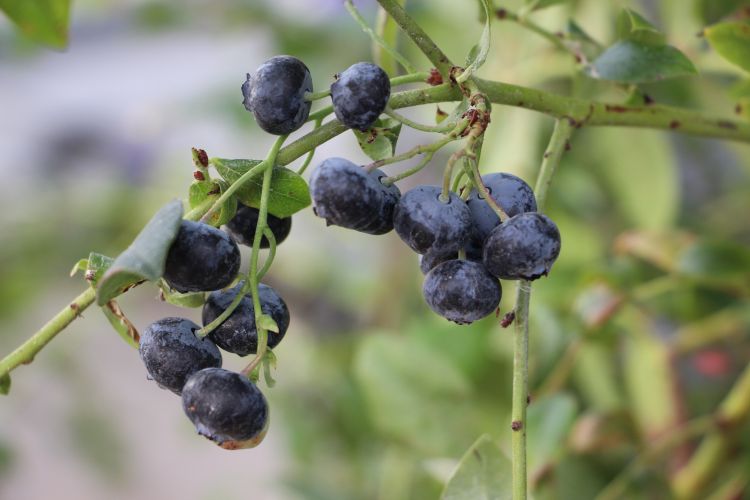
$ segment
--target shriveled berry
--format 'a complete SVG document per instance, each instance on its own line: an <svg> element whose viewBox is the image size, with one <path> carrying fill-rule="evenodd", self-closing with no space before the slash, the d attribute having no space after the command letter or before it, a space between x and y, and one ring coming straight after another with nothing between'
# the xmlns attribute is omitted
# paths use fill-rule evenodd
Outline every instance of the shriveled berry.
<svg viewBox="0 0 750 500"><path fill-rule="evenodd" d="M184 412L195 426L198 433L225 449L235 449L256 447L265 437L269 421L269 412L267 402L260 390L245 376L219 368L208 368L197 372L189 378L183 389L182 396L182 404Z"/></svg>
<svg viewBox="0 0 750 500"><path fill-rule="evenodd" d="M464 247L469 238L471 229L471 217L470 212L464 201L459 198L455 193L450 193L449 200L444 203L440 198L442 188L435 186L419 186L403 194L394 211L394 228L404 242L417 253L424 254L431 252L438 254L447 254L451 252L455 252Z"/></svg>
<svg viewBox="0 0 750 500"><path fill-rule="evenodd" d="M277 135L289 134L299 128L306 122L311 106L311 102L305 100L305 93L313 91L312 79L308 68L299 59L289 56L276 56L263 63L252 76L248 74L246 82L242 85L243 103L246 109L252 112L259 126L266 132Z"/></svg>
<svg viewBox="0 0 750 500"><path fill-rule="evenodd" d="M502 279L515 279L534 280L547 275L559 254L561 246L560 233L553 221L543 214L532 212L528 212L510 218L493 230L487 238L484 245L483 262L488 271L493 275Z"/></svg>
<svg viewBox="0 0 750 500"><path fill-rule="evenodd" d="M433 268L426 276L423 286L423 295L427 303L435 312L449 320L461 324L469 324L494 312L499 305L502 294L502 289L499 281L488 273L481 263L462 260L450 260L442 263Z"/></svg>
<svg viewBox="0 0 750 500"><path fill-rule="evenodd" d="M240 244L252 247L258 222L259 212L257 208L249 207L239 202L235 216L226 224L226 229L233 238ZM279 218L270 214L267 214L266 223L273 234L277 245L284 241L291 231L292 217ZM267 238L264 235L261 240L260 248L269 248L270 244Z"/></svg>
<svg viewBox="0 0 750 500"><path fill-rule="evenodd" d="M351 66L339 74L337 79L331 86L331 95L335 116L347 127L364 131L370 128L385 109L389 99L391 87L388 75L379 67L373 63L360 62Z"/></svg>
<svg viewBox="0 0 750 500"><path fill-rule="evenodd" d="M361 167L343 158L329 158L319 165L311 175L309 185L315 213L319 217L325 219L328 224L347 228L370 234L385 234L393 228L393 210L400 197L400 192L395 185L386 186L379 180L386 175L378 169L368 173Z"/></svg>
<svg viewBox="0 0 750 500"><path fill-rule="evenodd" d="M520 178L508 173L493 173L482 176L483 183L490 193L491 197L503 210L510 217L527 212L535 212L537 208L535 196L530 186ZM477 248L479 254L488 234L500 223L500 219L484 198L475 188L471 193L467 201L472 216L473 230L471 246Z"/></svg>
<svg viewBox="0 0 750 500"><path fill-rule="evenodd" d="M241 300L238 306L227 319L209 333L209 337L223 350L243 356L257 353L258 340L254 309L251 295L247 293ZM286 304L273 288L264 284L259 284L259 297L262 312L273 318L279 328L279 332L268 331L267 347L272 348L277 346L284 337L290 322L290 315ZM208 297L203 307L202 314L202 321L205 327L225 311L240 291L245 282L241 282L230 290L212 292Z"/></svg>
<svg viewBox="0 0 750 500"><path fill-rule="evenodd" d="M220 289L229 285L235 278L240 266L240 252L237 245L228 234L207 224L183 220L175 240L170 247L165 264L164 279L170 287L180 292L209 291Z"/></svg>
<svg viewBox="0 0 750 500"><path fill-rule="evenodd" d="M194 373L202 369L212 367L220 367L222 363L222 358L219 350L211 340L198 338L195 333L200 327L190 320L176 317L168 317L155 322L148 326L142 333L140 338L139 351L141 357L151 378L161 387L169 390L179 395L188 378Z"/></svg>

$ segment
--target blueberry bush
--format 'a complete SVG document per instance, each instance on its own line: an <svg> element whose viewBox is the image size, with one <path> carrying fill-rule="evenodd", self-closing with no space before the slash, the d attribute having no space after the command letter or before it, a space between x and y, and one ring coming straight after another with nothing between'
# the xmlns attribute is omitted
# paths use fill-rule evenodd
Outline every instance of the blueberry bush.
<svg viewBox="0 0 750 500"><path fill-rule="evenodd" d="M476 41L459 60L452 38L428 34L421 20L431 3L379 0L374 24L349 0L340 3L373 46L373 61L345 61L321 91L312 85L322 79L300 54L271 55L257 68L238 68L237 103L274 141L268 152L245 159L212 158L201 148L192 148L193 179L184 200L165 201L127 248L114 257L92 252L73 267L85 280L84 291L0 362L0 392L10 393L11 376L92 305L100 308L123 339L139 351L150 380L182 398L182 408L199 434L228 450L260 446L273 419L265 393L274 386L274 370L293 370L277 350L295 320L295 309L263 279L271 272L278 245L293 238L292 216L309 209L327 225L362 233L361 238L397 238L416 255L409 266L422 272L422 300L434 316L399 326L401 336L372 333L359 340L327 345L314 354L333 366L353 364L347 383L328 393L322 380L309 397L328 399L328 413L304 422L304 398L282 401L302 465L292 485L310 498L576 499L661 498L744 498L748 487L750 392L749 343L750 261L747 189L732 197L718 193L714 204L698 212L687 195L680 209L674 172L665 169L673 150L688 156L710 140L747 159L750 123L750 3L742 0L695 0L684 15L681 2L585 2L550 0L452 2L450 7L479 13L475 24L449 28ZM25 34L44 44L64 47L69 1L58 0L31 6L0 1L0 8ZM493 76L494 59L512 36L543 41L554 62L518 85ZM118 298L136 286L156 286L167 303L202 310L202 325L171 315L138 330L118 305ZM529 123L510 124L510 110L541 114L548 121L528 132L540 135L527 172L505 172L495 143ZM341 134L352 134L369 160L363 164L338 156L316 159L316 149ZM342 449L340 458L329 458L319 445L300 442L322 436ZM242 370L223 369L221 350L248 358ZM435 120L415 120L401 110L429 106ZM402 148L399 139L409 130L421 132L419 145ZM551 29L549 12L563 12L568 21ZM325 469L345 470L349 480L339 482ZM421 182L428 169L438 173L436 182ZM245 270L240 245L251 247ZM737 183L747 187L748 161Z"/></svg>

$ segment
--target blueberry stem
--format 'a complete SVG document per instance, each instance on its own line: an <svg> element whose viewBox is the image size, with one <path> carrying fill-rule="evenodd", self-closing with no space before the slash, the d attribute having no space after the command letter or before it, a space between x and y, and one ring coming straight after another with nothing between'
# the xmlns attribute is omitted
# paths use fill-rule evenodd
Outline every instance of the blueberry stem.
<svg viewBox="0 0 750 500"><path fill-rule="evenodd" d="M378 45L389 54L409 73L414 73L415 70L408 60L389 44L369 26L367 22L358 11L351 0L345 0L344 4L346 9L351 16L369 37Z"/></svg>
<svg viewBox="0 0 750 500"><path fill-rule="evenodd" d="M389 107L386 107L384 113L388 116L414 129L426 132L442 133L452 130L457 124L457 122L452 122L433 126L421 124L417 122L413 121L398 113Z"/></svg>
<svg viewBox="0 0 750 500"><path fill-rule="evenodd" d="M318 92L305 92L304 96L304 100L310 102L322 99L330 96L330 89L329 89Z"/></svg>
<svg viewBox="0 0 750 500"><path fill-rule="evenodd" d="M297 174L302 175L306 170L310 164L315 154L316 148L312 148L308 153L303 163L297 171ZM322 122L322 118L315 119L314 130L320 127Z"/></svg>
<svg viewBox="0 0 750 500"><path fill-rule="evenodd" d="M93 303L96 297L96 289L88 286L87 289L75 298L20 346L0 361L0 380L20 365L31 363L38 352L69 324L80 316L83 311Z"/></svg>
<svg viewBox="0 0 750 500"><path fill-rule="evenodd" d="M423 169L431 160L436 152L428 151L419 163L413 167L397 175L386 178L382 182L384 185L389 186L396 182L415 174Z"/></svg>
<svg viewBox="0 0 750 500"><path fill-rule="evenodd" d="M515 312L515 322L512 397L511 425L512 431L511 439L512 453L512 488L514 500L525 500L527 496L527 458L526 439L527 427L526 416L529 396L528 389L528 366L529 312L531 284L526 281L519 281L518 285Z"/></svg>
<svg viewBox="0 0 750 500"><path fill-rule="evenodd" d="M543 211L552 178L563 155L569 146L569 141L574 130L569 121L565 119L557 119L555 124L549 144L544 154L543 160L537 180L535 188L535 195L539 212Z"/></svg>
<svg viewBox="0 0 750 500"><path fill-rule="evenodd" d="M262 235L266 238L269 243L269 252L260 271L258 271L258 282L263 278L270 268L273 261L275 257L276 251L276 241L275 236L269 227L265 227Z"/></svg>

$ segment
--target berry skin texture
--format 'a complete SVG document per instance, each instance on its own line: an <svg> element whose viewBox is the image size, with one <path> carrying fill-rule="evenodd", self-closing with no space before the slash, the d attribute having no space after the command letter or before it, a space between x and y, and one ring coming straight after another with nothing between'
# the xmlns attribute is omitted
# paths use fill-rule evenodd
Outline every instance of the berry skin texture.
<svg viewBox="0 0 750 500"><path fill-rule="evenodd" d="M334 225L374 235L384 234L393 229L393 216L394 208L400 198L400 191L396 185L386 186L379 180L387 175L378 169L368 173L361 167L343 158L329 158L319 165L311 175L309 185L315 214L324 219L328 225Z"/></svg>
<svg viewBox="0 0 750 500"><path fill-rule="evenodd" d="M227 286L233 281L239 270L240 264L240 252L237 245L228 234L207 224L183 220L175 240L170 247L165 264L165 269L163 277L170 287L182 293L189 292L218 290Z"/></svg>
<svg viewBox="0 0 750 500"><path fill-rule="evenodd" d="M390 95L391 87L388 75L378 66L372 63L360 62L351 66L338 75L337 79L331 86L331 96L335 114L338 120L348 127L362 131L368 130L386 108Z"/></svg>
<svg viewBox="0 0 750 500"><path fill-rule="evenodd" d="M237 211L235 215L226 225L227 232L234 238L237 243L252 247L259 216L259 210L255 208L247 206L238 202ZM278 218L269 213L267 216L267 225L273 234L277 245L284 241L290 233L292 222L292 217ZM260 248L269 248L270 244L267 238L264 235L261 239Z"/></svg>
<svg viewBox="0 0 750 500"><path fill-rule="evenodd" d="M493 200L505 211L509 218L525 212L536 212L537 208L536 200L532 189L525 181L511 174L505 173L493 173L482 176L483 183L488 189ZM484 242L491 231L500 224L500 219L494 211L486 202L477 190L472 190L467 203L471 212L474 229L471 246L476 247L480 253Z"/></svg>
<svg viewBox="0 0 750 500"><path fill-rule="evenodd" d="M466 204L455 193L451 193L447 203L440 200L441 188L436 186L418 186L404 194L395 208L393 221L395 230L401 238L411 249L420 254L432 253L437 255L456 252L468 242L471 232L471 214Z"/></svg>
<svg viewBox="0 0 750 500"><path fill-rule="evenodd" d="M299 59L289 56L276 56L263 63L252 76L248 74L246 82L242 85L243 103L246 109L252 112L259 126L265 131L271 134L280 135L288 134L300 128L308 118L311 106L311 102L305 100L305 93L313 91L312 79L308 68Z"/></svg>
<svg viewBox="0 0 750 500"><path fill-rule="evenodd" d="M258 388L245 376L219 368L208 368L197 372L189 378L183 389L182 396L182 404L184 412L195 426L198 433L211 440L224 449L238 449L256 447L263 439L267 431L269 420L269 411L266 399Z"/></svg>
<svg viewBox="0 0 750 500"><path fill-rule="evenodd" d="M493 275L501 279L514 279L535 280L548 274L561 249L561 242L559 230L552 220L545 215L534 212L528 212L508 219L492 231L484 243L483 262L487 270Z"/></svg>
<svg viewBox="0 0 750 500"><path fill-rule="evenodd" d="M139 353L151 378L161 387L180 395L187 379L194 373L202 369L212 367L220 367L222 363L221 353L212 340L196 338L195 333L200 327L188 319L169 317L155 322L148 326L141 336L139 347Z"/></svg>
<svg viewBox="0 0 750 500"><path fill-rule="evenodd" d="M258 341L254 310L251 296L248 292L241 300L238 306L226 320L209 333L209 337L223 350L243 356L257 353ZM272 317L279 328L279 332L268 332L267 346L274 349L284 337L290 322L290 315L286 304L273 288L264 284L259 284L259 297L262 311ZM202 319L204 326L208 324L224 312L240 291L243 281L229 290L212 292L208 297L202 311Z"/></svg>
<svg viewBox="0 0 750 500"><path fill-rule="evenodd" d="M488 273L480 263L463 260L450 260L442 263L433 268L427 275L423 284L423 296L432 310L447 319L459 324L468 324L492 314L499 305L502 295L502 289L499 281Z"/></svg>

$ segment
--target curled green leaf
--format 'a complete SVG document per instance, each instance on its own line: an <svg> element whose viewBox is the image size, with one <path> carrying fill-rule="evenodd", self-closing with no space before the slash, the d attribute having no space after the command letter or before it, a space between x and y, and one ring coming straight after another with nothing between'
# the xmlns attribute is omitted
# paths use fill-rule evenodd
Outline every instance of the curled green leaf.
<svg viewBox="0 0 750 500"><path fill-rule="evenodd" d="M491 22L493 18L492 13L492 9L488 0L479 0L485 14L484 19L484 26L478 43L473 47L469 55L466 68L461 75L458 76L456 80L460 83L462 83L469 79L485 62L489 51L491 40Z"/></svg>
<svg viewBox="0 0 750 500"><path fill-rule="evenodd" d="M712 47L725 59L731 63L740 67L746 71L750 71L750 23L744 22L726 22L706 28L705 33L706 38Z"/></svg>
<svg viewBox="0 0 750 500"><path fill-rule="evenodd" d="M627 83L643 83L660 81L666 79L690 75L697 73L695 66L684 54L674 47L667 45L655 45L643 43L635 40L623 40L613 45L606 50L586 68L586 72L591 78Z"/></svg>

